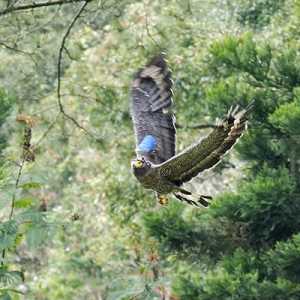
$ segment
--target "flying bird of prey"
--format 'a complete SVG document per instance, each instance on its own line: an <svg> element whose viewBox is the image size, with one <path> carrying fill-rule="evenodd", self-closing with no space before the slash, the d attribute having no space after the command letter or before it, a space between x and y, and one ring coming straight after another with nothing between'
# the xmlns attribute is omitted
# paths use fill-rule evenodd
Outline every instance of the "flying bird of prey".
<svg viewBox="0 0 300 300"><path fill-rule="evenodd" d="M145 188L155 190L160 204L166 204L168 200L166 195L170 193L174 194L176 198L191 205L208 207L211 197L203 195L195 195L183 188L182 184L189 181L199 173L216 165L224 154L231 148L246 129L247 117L252 107L252 103L245 108L240 110L238 106L230 108L225 118L220 122L216 126L208 136L192 145L179 154L175 154L175 139L176 135L175 118L172 112L172 85L171 74L163 55L156 56L143 68L137 72L133 81L132 90L131 112L136 138L136 159L132 160L131 164L134 175Z"/></svg>

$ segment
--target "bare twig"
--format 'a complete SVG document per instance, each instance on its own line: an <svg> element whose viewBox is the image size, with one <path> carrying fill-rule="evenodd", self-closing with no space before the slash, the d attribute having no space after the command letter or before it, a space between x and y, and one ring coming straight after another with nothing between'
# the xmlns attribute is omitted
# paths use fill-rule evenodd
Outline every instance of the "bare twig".
<svg viewBox="0 0 300 300"><path fill-rule="evenodd" d="M88 4L95 0L52 0L54 1L42 2L35 2L31 4L24 5L20 5L16 6L19 1L15 1L8 5L6 9L0 11L0 16L16 11L20 11L50 6L58 6L66 4L75 3L83 3L68 27L66 32L63 37L60 48L59 48L57 68L58 77L57 82L57 100L60 114L71 121L74 125L83 131L92 138L97 139L77 121L74 117L67 113L62 103L61 94L61 78L62 68L63 52L66 52L70 59L72 59L71 55L66 47L66 42L69 36L72 29L79 18ZM45 138L55 125L58 115L47 129L40 139L38 140L37 145ZM13 50L20 53L29 55L31 54L10 46L4 43L0 43L4 47L10 50Z"/></svg>
<svg viewBox="0 0 300 300"><path fill-rule="evenodd" d="M31 113L31 116L38 116L45 112L48 112L57 108L57 104L55 103L56 104L49 105L49 106L39 110L35 111Z"/></svg>
<svg viewBox="0 0 300 300"><path fill-rule="evenodd" d="M8 50L16 52L18 54L24 55L29 57L35 65L36 67L37 65L37 63L35 59L34 58L34 54L32 53L21 50L16 47L11 46L2 41L0 41L0 46L1 46Z"/></svg>
<svg viewBox="0 0 300 300"><path fill-rule="evenodd" d="M79 2L90 2L94 0L56 0L58 1L39 2L34 3L25 5L14 6L15 3L12 5L1 11L0 12L0 16L4 15L17 11L21 11L26 10L35 9L43 7L60 5L69 4Z"/></svg>
<svg viewBox="0 0 300 300"><path fill-rule="evenodd" d="M64 45L64 49L66 53L70 60L76 60L71 54L67 47L65 46Z"/></svg>
<svg viewBox="0 0 300 300"><path fill-rule="evenodd" d="M19 49L15 47L9 45L1 41L0 42L0 46L2 46L7 49L9 50L13 50L12 51L20 53L25 55L32 56L32 53L27 52Z"/></svg>
<svg viewBox="0 0 300 300"><path fill-rule="evenodd" d="M60 95L63 97L77 97L89 100L92 100L96 102L101 102L99 97L95 97L90 95L81 94L77 93L67 93Z"/></svg>
<svg viewBox="0 0 300 300"><path fill-rule="evenodd" d="M63 51L65 48L65 44L70 33L74 25L87 5L91 0L86 0L72 20L64 36L63 37L59 51L58 57L57 70L58 77L57 80L57 99L60 112L68 119L73 122L74 125L85 132L88 135L93 138L95 137L88 131L73 117L66 112L62 103L61 96L61 68L63 55Z"/></svg>
<svg viewBox="0 0 300 300"><path fill-rule="evenodd" d="M93 1L91 0L86 0L79 10L77 14L75 15L66 32L64 36L63 37L59 51L57 69L58 77L57 82L58 80L57 87L57 99L59 110L58 114L56 116L45 131L33 146L34 150L35 149L39 146L46 137L55 126L59 117L61 114L65 117L73 122L76 126L82 130L91 137L97 140L101 140L98 138L96 138L82 126L78 123L78 121L67 113L66 112L62 103L62 99L61 99L63 95L61 93L61 67L63 55L63 50L64 50L68 53L67 49L65 44L66 44L67 39L74 25L89 2Z"/></svg>
<svg viewBox="0 0 300 300"><path fill-rule="evenodd" d="M145 16L145 25L147 34L149 37L153 42L158 49L161 49L161 47L158 42L157 42L153 36L150 31L148 19L147 8L146 9L146 4L144 4Z"/></svg>
<svg viewBox="0 0 300 300"><path fill-rule="evenodd" d="M36 149L37 147L45 138L53 128L55 125L60 114L60 111L55 118L48 127L42 135L38 140L33 147Z"/></svg>
<svg viewBox="0 0 300 300"><path fill-rule="evenodd" d="M12 1L8 0L7 2L7 6L6 9L8 9L12 7L18 3L20 1L18 0Z"/></svg>

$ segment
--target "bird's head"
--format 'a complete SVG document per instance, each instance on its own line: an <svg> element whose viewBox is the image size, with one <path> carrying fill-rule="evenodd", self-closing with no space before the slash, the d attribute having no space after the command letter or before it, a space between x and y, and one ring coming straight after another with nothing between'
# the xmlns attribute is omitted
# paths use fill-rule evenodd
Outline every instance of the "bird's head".
<svg viewBox="0 0 300 300"><path fill-rule="evenodd" d="M151 163L148 161L146 161L144 157L140 157L142 158L138 158L131 161L131 165L133 170L136 175L142 175L146 173L151 167Z"/></svg>

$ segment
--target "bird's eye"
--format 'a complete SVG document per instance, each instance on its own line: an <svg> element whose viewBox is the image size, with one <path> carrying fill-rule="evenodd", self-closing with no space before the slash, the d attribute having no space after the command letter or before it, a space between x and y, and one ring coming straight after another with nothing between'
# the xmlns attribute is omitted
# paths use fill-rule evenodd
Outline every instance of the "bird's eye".
<svg viewBox="0 0 300 300"><path fill-rule="evenodd" d="M141 168L143 166L143 162L141 160L137 160L134 164L135 167L137 168Z"/></svg>

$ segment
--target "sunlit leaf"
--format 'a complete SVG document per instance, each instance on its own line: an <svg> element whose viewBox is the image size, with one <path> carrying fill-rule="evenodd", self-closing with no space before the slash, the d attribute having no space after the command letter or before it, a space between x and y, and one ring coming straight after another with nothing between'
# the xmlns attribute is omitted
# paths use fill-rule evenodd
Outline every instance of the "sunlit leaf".
<svg viewBox="0 0 300 300"><path fill-rule="evenodd" d="M32 206L33 202L34 204L35 199L31 198L22 198L15 201L15 207L18 208L26 208Z"/></svg>
<svg viewBox="0 0 300 300"><path fill-rule="evenodd" d="M29 183L25 183L19 186L25 190L34 189L40 189L42 186L42 184L38 182L27 182Z"/></svg>
<svg viewBox="0 0 300 300"><path fill-rule="evenodd" d="M18 271L10 271L8 270L4 267L0 267L0 282L5 285L9 285L19 283L22 281L24 276L22 272Z"/></svg>

